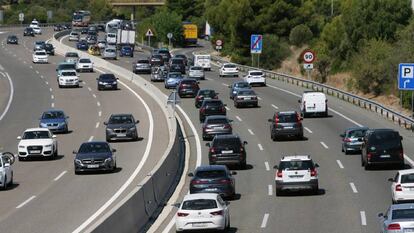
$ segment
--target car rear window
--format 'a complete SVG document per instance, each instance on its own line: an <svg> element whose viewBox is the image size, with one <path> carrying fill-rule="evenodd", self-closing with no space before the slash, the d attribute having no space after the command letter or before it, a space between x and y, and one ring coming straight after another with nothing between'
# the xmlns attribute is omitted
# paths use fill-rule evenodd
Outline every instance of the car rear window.
<svg viewBox="0 0 414 233"><path fill-rule="evenodd" d="M224 67L227 68L235 68L237 67L233 64L225 64Z"/></svg>
<svg viewBox="0 0 414 233"><path fill-rule="evenodd" d="M279 166L279 169L282 170L304 170L313 169L314 167L314 165L312 161L310 160L298 160L296 161L282 161Z"/></svg>
<svg viewBox="0 0 414 233"><path fill-rule="evenodd" d="M221 138L214 140L213 146L219 146L217 147L226 146L241 146L241 142L240 139L235 137L236 138Z"/></svg>
<svg viewBox="0 0 414 233"><path fill-rule="evenodd" d="M348 132L348 137L351 138L360 138L364 136L367 130L352 130Z"/></svg>
<svg viewBox="0 0 414 233"><path fill-rule="evenodd" d="M76 73L74 72L62 72L62 76L76 76Z"/></svg>
<svg viewBox="0 0 414 233"><path fill-rule="evenodd" d="M414 217L414 209L397 209L392 211L392 219L413 219Z"/></svg>
<svg viewBox="0 0 414 233"><path fill-rule="evenodd" d="M149 61L147 60L138 60L137 63L142 63L140 64L144 63L145 64L149 64Z"/></svg>
<svg viewBox="0 0 414 233"><path fill-rule="evenodd" d="M213 90L201 90L199 93L199 95L206 96L213 96L215 95L215 91Z"/></svg>
<svg viewBox="0 0 414 233"><path fill-rule="evenodd" d="M215 200L209 199L198 199L196 200L189 200L184 202L182 206L182 209L185 210L200 210L209 209L213 209L217 208L217 204Z"/></svg>
<svg viewBox="0 0 414 233"><path fill-rule="evenodd" d="M60 64L58 69L61 70L72 69L76 69L76 68L75 64Z"/></svg>
<svg viewBox="0 0 414 233"><path fill-rule="evenodd" d="M414 174L405 174L407 175L402 175L401 178L401 183L414 183Z"/></svg>
<svg viewBox="0 0 414 233"><path fill-rule="evenodd" d="M200 71L204 69L201 67L191 67L190 70L200 70Z"/></svg>
<svg viewBox="0 0 414 233"><path fill-rule="evenodd" d="M261 72L251 72L250 75L257 76L261 76L264 74Z"/></svg>
<svg viewBox="0 0 414 233"><path fill-rule="evenodd" d="M173 64L183 64L183 60L181 59L172 59L171 62Z"/></svg>
<svg viewBox="0 0 414 233"><path fill-rule="evenodd" d="M205 123L210 124L224 124L228 123L228 120L225 118L208 118L207 122Z"/></svg>
<svg viewBox="0 0 414 233"><path fill-rule="evenodd" d="M193 84L197 82L198 81L192 80L187 80L185 79L181 81L181 84Z"/></svg>
<svg viewBox="0 0 414 233"><path fill-rule="evenodd" d="M68 53L64 56L67 57L78 57L78 54L76 53Z"/></svg>
<svg viewBox="0 0 414 233"><path fill-rule="evenodd" d="M376 132L372 134L371 135L369 139L370 143L373 144L377 145L378 144L385 144L383 143L390 144L400 144L400 138L398 132L386 131L388 132Z"/></svg>
<svg viewBox="0 0 414 233"><path fill-rule="evenodd" d="M90 59L81 59L80 58L79 63L91 63Z"/></svg>
<svg viewBox="0 0 414 233"><path fill-rule="evenodd" d="M255 95L255 92L251 90L241 90L243 91L238 91L238 95Z"/></svg>
<svg viewBox="0 0 414 233"><path fill-rule="evenodd" d="M210 170L206 171L198 171L195 176L198 178L205 179L211 179L223 177L226 177L226 172L223 170Z"/></svg>
<svg viewBox="0 0 414 233"><path fill-rule="evenodd" d="M218 106L221 106L222 104L222 102L220 101L208 101L204 104L207 106L216 106L214 107Z"/></svg>
<svg viewBox="0 0 414 233"><path fill-rule="evenodd" d="M249 86L250 85L246 82L247 83L237 83L236 82L235 87L240 88L248 88Z"/></svg>
<svg viewBox="0 0 414 233"><path fill-rule="evenodd" d="M279 114L278 117L280 123L284 123L297 122L297 118L296 114Z"/></svg>

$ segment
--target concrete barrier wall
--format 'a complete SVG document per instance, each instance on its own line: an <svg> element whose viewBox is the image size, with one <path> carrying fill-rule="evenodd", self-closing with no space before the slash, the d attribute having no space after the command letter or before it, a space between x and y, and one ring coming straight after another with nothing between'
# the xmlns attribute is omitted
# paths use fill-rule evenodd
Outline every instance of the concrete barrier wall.
<svg viewBox="0 0 414 233"><path fill-rule="evenodd" d="M157 217L169 199L178 183L183 171L185 152L186 149L181 128L175 119L174 113L170 107L166 105L168 97L152 84L138 75L133 74L131 71L113 64L98 57L92 56L86 53L60 43L57 39L69 34L69 31L55 33L52 43L56 48L56 53L63 54L70 51L75 51L82 57L89 57L94 63L94 65L105 69L113 73L125 81L128 81L140 87L160 105L164 112L169 128L170 141L168 148L160 160L150 173L141 183L113 208L107 212L100 219L87 229L87 232L102 233L128 233L145 232L149 227L149 223Z"/></svg>

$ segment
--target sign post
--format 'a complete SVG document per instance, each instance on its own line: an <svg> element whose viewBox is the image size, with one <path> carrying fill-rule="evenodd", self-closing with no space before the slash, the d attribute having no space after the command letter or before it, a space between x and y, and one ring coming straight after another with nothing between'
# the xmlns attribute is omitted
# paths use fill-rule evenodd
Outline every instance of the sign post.
<svg viewBox="0 0 414 233"><path fill-rule="evenodd" d="M316 57L314 52L313 51L308 49L309 50L305 50L302 55L303 56L304 64L304 68L307 72L307 77L310 81L311 77L311 72L313 69L313 61L314 61Z"/></svg>
<svg viewBox="0 0 414 233"><path fill-rule="evenodd" d="M223 41L219 39L215 41L217 42L214 44L216 44L216 48L217 52L220 52L221 48L222 50Z"/></svg>
<svg viewBox="0 0 414 233"><path fill-rule="evenodd" d="M251 45L250 45L252 60L252 66L254 66L254 61L253 54L257 54L257 67L260 67L260 54L262 53L263 41L263 36L261 35L257 35L253 34L252 36L251 34Z"/></svg>
<svg viewBox="0 0 414 233"><path fill-rule="evenodd" d="M169 49L173 48L172 47L171 42L172 37L173 39L173 34L172 33L168 33L167 36L167 37L169 41Z"/></svg>
<svg viewBox="0 0 414 233"><path fill-rule="evenodd" d="M151 47L151 40L150 40L153 35L154 37L153 31L152 33L151 29L148 29L147 33L146 31L146 35L148 38L148 46Z"/></svg>
<svg viewBox="0 0 414 233"><path fill-rule="evenodd" d="M24 13L19 13L19 20L21 24L23 23L24 19Z"/></svg>
<svg viewBox="0 0 414 233"><path fill-rule="evenodd" d="M414 67L414 63L401 63L399 64L398 75L398 88L401 92L400 97L401 105L402 103L402 91L406 90L410 90L412 95L411 96L411 109L414 114Z"/></svg>

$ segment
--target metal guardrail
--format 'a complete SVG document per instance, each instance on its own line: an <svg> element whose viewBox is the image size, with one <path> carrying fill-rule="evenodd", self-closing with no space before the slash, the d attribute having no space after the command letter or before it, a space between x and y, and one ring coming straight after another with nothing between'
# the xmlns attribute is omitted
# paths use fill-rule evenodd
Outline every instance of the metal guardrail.
<svg viewBox="0 0 414 233"><path fill-rule="evenodd" d="M24 24L0 24L0 28L16 28L27 27L31 24L30 23ZM42 27L52 27L56 25L72 25L72 22L62 22L58 23L39 23L39 26ZM105 21L98 21L96 22L89 23L92 25L106 23Z"/></svg>
<svg viewBox="0 0 414 233"><path fill-rule="evenodd" d="M313 81L300 78L277 72L270 71L248 66L237 64L241 71L246 71L254 69L259 70L263 72L267 78L277 79L277 80L292 84L316 91L319 91L338 98L358 106L364 109L374 112L406 129L414 131L414 119L404 115L391 109L384 106L376 102L347 92L330 86ZM213 60L223 63L228 61L224 61L221 57L217 56L211 56Z"/></svg>
<svg viewBox="0 0 414 233"><path fill-rule="evenodd" d="M164 5L166 1L164 0L111 0L108 2L112 5L117 6L141 6L139 5L146 6L159 6Z"/></svg>

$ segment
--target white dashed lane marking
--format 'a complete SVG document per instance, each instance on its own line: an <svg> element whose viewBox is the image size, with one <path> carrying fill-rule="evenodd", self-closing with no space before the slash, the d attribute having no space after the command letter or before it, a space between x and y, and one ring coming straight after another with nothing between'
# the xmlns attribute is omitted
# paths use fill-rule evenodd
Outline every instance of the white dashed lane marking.
<svg viewBox="0 0 414 233"><path fill-rule="evenodd" d="M101 106L100 102L97 102L97 106Z"/></svg>
<svg viewBox="0 0 414 233"><path fill-rule="evenodd" d="M92 97L97 98L95 94L92 95L94 96Z"/></svg>
<svg viewBox="0 0 414 233"><path fill-rule="evenodd" d="M94 139L94 136L91 136L88 141L90 142L91 141Z"/></svg>
<svg viewBox="0 0 414 233"><path fill-rule="evenodd" d="M272 104L271 106L276 109L279 109L276 105Z"/></svg>
<svg viewBox="0 0 414 233"><path fill-rule="evenodd" d="M367 224L366 220L366 216L365 211L360 211L361 223L361 225L366 226Z"/></svg>
<svg viewBox="0 0 414 233"><path fill-rule="evenodd" d="M357 189L354 183L352 181L350 184L351 190L352 188L353 193L358 193Z"/></svg>
<svg viewBox="0 0 414 233"><path fill-rule="evenodd" d="M89 86L88 89L89 91L93 91L92 90Z"/></svg>
<svg viewBox="0 0 414 233"><path fill-rule="evenodd" d="M100 123L98 122L97 121L95 128L98 128Z"/></svg>
<svg viewBox="0 0 414 233"><path fill-rule="evenodd" d="M52 101L51 106L53 109L55 106L55 105Z"/></svg>
<svg viewBox="0 0 414 233"><path fill-rule="evenodd" d="M344 169L344 167L340 160L336 160L336 161L338 165L341 169Z"/></svg>
<svg viewBox="0 0 414 233"><path fill-rule="evenodd" d="M266 162L268 161L264 162L266 170L266 171L270 171L270 167L268 162Z"/></svg>
<svg viewBox="0 0 414 233"><path fill-rule="evenodd" d="M268 185L268 195L271 196L273 195L273 186L272 185Z"/></svg>
<svg viewBox="0 0 414 233"><path fill-rule="evenodd" d="M100 110L98 113L99 118L102 114L102 112Z"/></svg>
<svg viewBox="0 0 414 233"><path fill-rule="evenodd" d="M240 123L242 120L239 116L235 116L238 121L239 119Z"/></svg>
<svg viewBox="0 0 414 233"><path fill-rule="evenodd" d="M312 134L313 133L309 128L305 127L304 128L307 132Z"/></svg>
<svg viewBox="0 0 414 233"><path fill-rule="evenodd" d="M226 106L224 107L227 109L225 110L230 111L230 108Z"/></svg>
<svg viewBox="0 0 414 233"><path fill-rule="evenodd" d="M64 175L68 172L66 170L64 171L55 178L54 177L54 181L56 181L60 179L62 176L63 178L63 174Z"/></svg>
<svg viewBox="0 0 414 233"><path fill-rule="evenodd" d="M329 149L329 148L324 142L320 142L320 143L325 149Z"/></svg>
<svg viewBox="0 0 414 233"><path fill-rule="evenodd" d="M266 228L269 216L269 215L267 212L266 215L265 213L261 224L261 228Z"/></svg>
<svg viewBox="0 0 414 233"><path fill-rule="evenodd" d="M222 83L222 85L228 87L229 85L225 83Z"/></svg>
<svg viewBox="0 0 414 233"><path fill-rule="evenodd" d="M261 144L258 144L259 150L263 151L264 150Z"/></svg>
<svg viewBox="0 0 414 233"><path fill-rule="evenodd" d="M36 196L32 196L25 201L16 207L16 209L20 209L22 207L27 204L35 198L36 198Z"/></svg>
<svg viewBox="0 0 414 233"><path fill-rule="evenodd" d="M254 132L250 129L248 129L248 132L252 135L254 135Z"/></svg>

